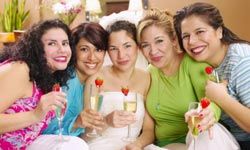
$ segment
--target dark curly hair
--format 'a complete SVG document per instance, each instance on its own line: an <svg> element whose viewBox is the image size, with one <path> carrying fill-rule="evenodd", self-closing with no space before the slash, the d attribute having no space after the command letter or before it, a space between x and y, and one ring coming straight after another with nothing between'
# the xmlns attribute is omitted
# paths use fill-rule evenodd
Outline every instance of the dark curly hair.
<svg viewBox="0 0 250 150"><path fill-rule="evenodd" d="M217 29L220 27L222 27L223 32L223 36L221 40L223 44L242 43L248 43L250 42L242 39L241 39L234 33L226 27L225 27L222 16L221 15L219 11L216 7L212 5L207 3L197 2L181 9L182 10L178 10L174 16L174 28L175 28L179 43L182 50L184 50L181 34L182 34L181 28L181 24L184 19L192 15L199 16L209 25L215 29Z"/></svg>
<svg viewBox="0 0 250 150"><path fill-rule="evenodd" d="M107 27L107 29L106 29L109 34L113 32L121 31L122 30L126 31L131 38L137 43L136 34L136 28L135 24L132 23L128 21L124 20L119 20L115 22Z"/></svg>
<svg viewBox="0 0 250 150"><path fill-rule="evenodd" d="M45 93L51 92L52 87L55 83L59 83L62 86L66 85L66 81L70 78L71 74L69 69L63 70L59 70L51 73L49 66L47 65L47 61L45 57L44 45L41 39L44 34L49 30L55 28L59 28L63 30L67 34L72 53L74 53L72 42L70 28L69 30L68 26L61 21L57 19L47 20L34 25L23 35L19 41L13 45L8 47L4 47L3 52L0 56L0 63L8 59L12 61L23 61L28 65L29 69L29 73L30 81L35 81L38 87ZM67 68L73 65L72 59L71 59Z"/></svg>

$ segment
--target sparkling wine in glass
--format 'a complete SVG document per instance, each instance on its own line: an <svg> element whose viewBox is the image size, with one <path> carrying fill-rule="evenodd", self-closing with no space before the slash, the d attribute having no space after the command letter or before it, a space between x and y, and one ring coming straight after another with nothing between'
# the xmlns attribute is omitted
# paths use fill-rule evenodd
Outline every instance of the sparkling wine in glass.
<svg viewBox="0 0 250 150"><path fill-rule="evenodd" d="M59 133L59 139L60 141L64 141L62 133L63 131L62 123L66 110L67 106L67 102L65 103L64 104L64 108L58 107L56 109L56 118L58 119Z"/></svg>
<svg viewBox="0 0 250 150"><path fill-rule="evenodd" d="M131 93L129 94L124 96L123 107L125 111L136 113L137 109L137 94L135 93ZM136 138L135 137L131 137L131 126L129 123L128 127L128 131L127 136L122 139L127 142L132 142L136 140Z"/></svg>
<svg viewBox="0 0 250 150"><path fill-rule="evenodd" d="M192 111L191 122L190 121L191 126L190 128L192 136L193 136L194 144L194 150L195 150L195 145L196 139L199 134L199 130L197 126L199 124L200 120L199 113L201 110L202 109L200 103L198 102L191 102L189 105L189 111Z"/></svg>
<svg viewBox="0 0 250 150"><path fill-rule="evenodd" d="M101 107L103 99L103 96L98 93L97 94L93 94L92 90L92 86L91 84L91 88L90 92L91 90L90 94L91 92L90 103L90 107L92 110L99 111ZM88 137L95 138L100 136L101 135L97 133L96 129L93 129L92 132L88 133L87 134Z"/></svg>

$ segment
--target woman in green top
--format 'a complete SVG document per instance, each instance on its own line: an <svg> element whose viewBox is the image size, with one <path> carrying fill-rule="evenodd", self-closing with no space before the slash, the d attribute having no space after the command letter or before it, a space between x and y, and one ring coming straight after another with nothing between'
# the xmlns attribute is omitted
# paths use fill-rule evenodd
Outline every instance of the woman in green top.
<svg viewBox="0 0 250 150"><path fill-rule="evenodd" d="M169 148L173 146L178 149L186 146L183 144L172 144L175 143L185 143L185 139L188 132L188 127L184 117L185 114L188 110L189 102L198 101L204 96L204 89L207 76L204 71L207 64L198 63L193 60L186 54L180 50L173 26L172 20L172 16L167 12L156 9L152 9L147 12L145 17L139 22L137 37L143 54L150 63L149 70L151 74L151 87L148 94L146 106L150 114L155 120L155 126L156 144L161 147L165 146ZM206 130L218 120L220 116L220 110L214 103L200 112L200 118L202 119L199 125L199 132Z"/></svg>

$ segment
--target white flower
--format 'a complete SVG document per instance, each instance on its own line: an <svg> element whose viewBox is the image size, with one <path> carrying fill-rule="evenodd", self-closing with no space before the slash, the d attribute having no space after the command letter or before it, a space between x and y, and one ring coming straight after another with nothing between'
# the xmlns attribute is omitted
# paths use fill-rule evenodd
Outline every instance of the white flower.
<svg viewBox="0 0 250 150"><path fill-rule="evenodd" d="M68 12L65 10L65 5L64 5L60 3L55 3L52 7L52 9L55 15L56 14L60 14Z"/></svg>

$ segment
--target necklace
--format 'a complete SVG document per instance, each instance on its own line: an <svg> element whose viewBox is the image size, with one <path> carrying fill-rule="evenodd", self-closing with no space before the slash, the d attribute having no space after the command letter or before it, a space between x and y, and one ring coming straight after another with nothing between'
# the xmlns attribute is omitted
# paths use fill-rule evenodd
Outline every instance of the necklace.
<svg viewBox="0 0 250 150"><path fill-rule="evenodd" d="M158 80L158 86L157 84L158 88L157 93L158 93L157 98L157 102L155 106L155 108L158 112L159 111L161 107L160 102L160 95L163 91L164 93L165 86L161 84L160 80L161 82L160 77L160 70L159 72L158 75L159 73Z"/></svg>

